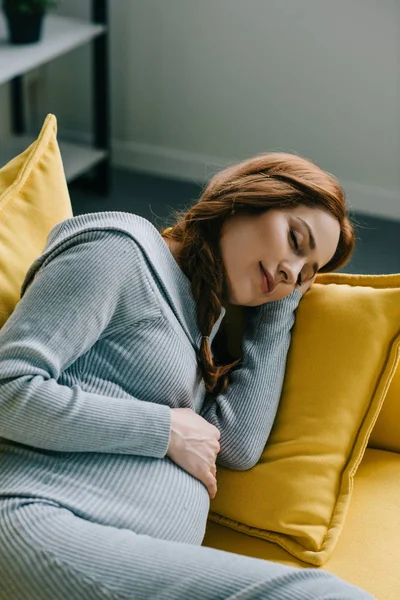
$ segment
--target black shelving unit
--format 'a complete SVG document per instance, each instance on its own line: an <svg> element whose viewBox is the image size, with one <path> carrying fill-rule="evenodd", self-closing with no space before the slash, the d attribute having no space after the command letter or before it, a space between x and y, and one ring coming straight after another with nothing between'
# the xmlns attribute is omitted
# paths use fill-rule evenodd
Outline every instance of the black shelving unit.
<svg viewBox="0 0 400 600"><path fill-rule="evenodd" d="M108 0L91 0L91 22L104 26L104 31L92 40L92 123L94 142L94 147L106 153L97 164L90 169L90 187L96 192L106 196L110 190L110 174L111 156L110 133L110 98L109 85L108 34L109 23L108 8ZM19 75L10 80L12 131L14 135L22 135L26 133L26 121L24 110L23 75Z"/></svg>

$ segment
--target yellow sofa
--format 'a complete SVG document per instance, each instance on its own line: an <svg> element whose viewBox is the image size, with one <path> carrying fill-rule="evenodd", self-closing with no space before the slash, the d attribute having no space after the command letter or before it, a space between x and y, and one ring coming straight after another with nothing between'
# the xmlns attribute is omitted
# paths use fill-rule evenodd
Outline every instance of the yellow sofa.
<svg viewBox="0 0 400 600"><path fill-rule="evenodd" d="M368 447L356 475L350 506L340 538L329 560L321 568L335 574L373 594L377 600L400 600L400 369L398 369L392 382L383 407L370 438ZM298 560L278 545L234 530L209 520L203 545L227 551L278 562L293 566L310 568L310 565Z"/></svg>

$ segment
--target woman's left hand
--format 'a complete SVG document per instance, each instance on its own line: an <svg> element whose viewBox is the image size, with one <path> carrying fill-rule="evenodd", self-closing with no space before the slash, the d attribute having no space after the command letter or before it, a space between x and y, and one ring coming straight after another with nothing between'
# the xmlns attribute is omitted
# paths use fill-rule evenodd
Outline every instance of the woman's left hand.
<svg viewBox="0 0 400 600"><path fill-rule="evenodd" d="M296 286L296 290L300 291L300 292L303 296L309 289L314 282L317 275L316 274L313 278L308 280L300 286Z"/></svg>

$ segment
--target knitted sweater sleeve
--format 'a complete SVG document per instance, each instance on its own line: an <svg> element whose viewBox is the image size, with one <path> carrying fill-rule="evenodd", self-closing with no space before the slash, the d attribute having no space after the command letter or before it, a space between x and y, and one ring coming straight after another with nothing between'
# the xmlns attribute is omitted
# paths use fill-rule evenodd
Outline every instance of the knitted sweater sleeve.
<svg viewBox="0 0 400 600"><path fill-rule="evenodd" d="M115 316L123 310L123 303L134 304L133 319L141 320L141 311L149 310L145 301L135 304L135 298L140 294L143 283L140 278L139 249L128 236L114 232L99 232L59 252L41 267L11 316L0 332L0 437L31 446L56 451L120 453L164 458L168 448L170 436L170 407L133 398L115 398L85 391L78 385L68 387L57 382L60 373L91 348L108 327L112 327Z"/></svg>
<svg viewBox="0 0 400 600"><path fill-rule="evenodd" d="M284 299L247 309L246 329L243 338L242 345L243 359L240 366L231 373L229 386L226 392L220 395L210 404L206 404L200 414L220 430L220 452L217 458L217 464L236 470L246 470L251 468L258 462L266 443L274 421L280 399L284 378L287 355L290 346L291 332L295 319L294 313L302 296L299 291L295 290Z"/></svg>

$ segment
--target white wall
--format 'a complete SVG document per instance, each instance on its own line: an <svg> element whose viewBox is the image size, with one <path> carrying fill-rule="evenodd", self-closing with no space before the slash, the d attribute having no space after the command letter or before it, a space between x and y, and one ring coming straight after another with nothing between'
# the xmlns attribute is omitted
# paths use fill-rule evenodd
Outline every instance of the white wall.
<svg viewBox="0 0 400 600"><path fill-rule="evenodd" d="M350 205L359 210L400 218L400 6L396 0L165 0L110 0L111 28L111 62L113 143L115 164L199 181L204 180L219 166L269 150L293 151L309 158L338 177L347 189ZM47 66L42 77L41 106L56 113L61 128L73 135L90 130L90 90L89 49L77 50ZM59 13L87 17L89 3L82 0L61 0Z"/></svg>

